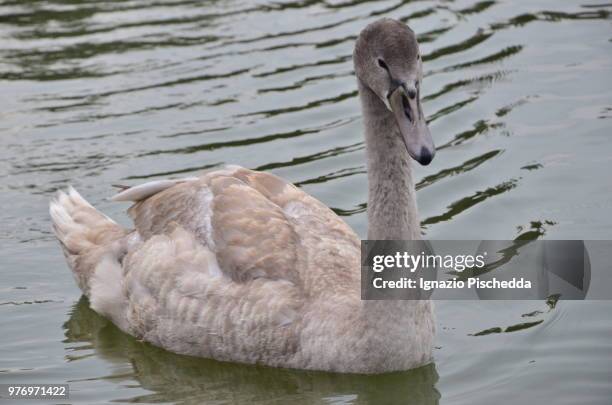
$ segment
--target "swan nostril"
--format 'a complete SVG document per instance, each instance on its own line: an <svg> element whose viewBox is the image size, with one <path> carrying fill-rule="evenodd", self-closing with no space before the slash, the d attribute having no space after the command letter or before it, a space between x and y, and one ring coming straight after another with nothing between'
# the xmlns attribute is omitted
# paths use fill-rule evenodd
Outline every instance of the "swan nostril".
<svg viewBox="0 0 612 405"><path fill-rule="evenodd" d="M389 69L387 65L383 59L378 58L377 61L377 62L379 66L380 67L388 71L389 71Z"/></svg>
<svg viewBox="0 0 612 405"><path fill-rule="evenodd" d="M402 95L402 105L406 116L410 122L413 122L412 112L410 107L408 99L406 96L407 95Z"/></svg>

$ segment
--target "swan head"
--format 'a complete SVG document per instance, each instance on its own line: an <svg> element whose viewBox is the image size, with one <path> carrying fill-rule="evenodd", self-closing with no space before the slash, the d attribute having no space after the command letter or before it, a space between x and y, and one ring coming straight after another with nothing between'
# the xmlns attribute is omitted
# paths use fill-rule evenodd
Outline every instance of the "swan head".
<svg viewBox="0 0 612 405"><path fill-rule="evenodd" d="M422 62L415 34L406 24L395 20L386 18L370 24L361 32L356 42L353 56L356 75L361 84L373 92L389 111L387 118L395 121L404 144L410 156L422 165L427 165L432 161L435 154L435 148L423 111L420 99L420 87L422 80Z"/></svg>

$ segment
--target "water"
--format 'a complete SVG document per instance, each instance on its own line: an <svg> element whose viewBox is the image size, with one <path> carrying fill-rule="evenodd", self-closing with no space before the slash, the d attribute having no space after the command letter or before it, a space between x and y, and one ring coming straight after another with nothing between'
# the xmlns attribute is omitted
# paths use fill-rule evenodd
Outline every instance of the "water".
<svg viewBox="0 0 612 405"><path fill-rule="evenodd" d="M523 234L548 238L610 239L612 235L611 129L612 109L612 5L604 0L468 1L239 1L145 0L96 2L0 0L0 191L0 278L0 382L70 383L73 403L139 402L159 403L407 403L487 404L492 402L609 404L612 392L611 302L511 302L439 302L435 364L410 372L370 377L269 369L181 357L133 340L90 310L80 296L50 231L47 204L54 191L70 183L105 213L128 225L124 205L109 202L110 184L189 175L227 162L282 175L336 210L363 237L366 231L366 181L361 121L351 58L354 37L366 24L384 15L407 21L418 34L425 63L424 105L439 152L431 166L416 168L423 232L428 238L511 239ZM475 334L487 330L500 331L510 327L510 332Z"/></svg>

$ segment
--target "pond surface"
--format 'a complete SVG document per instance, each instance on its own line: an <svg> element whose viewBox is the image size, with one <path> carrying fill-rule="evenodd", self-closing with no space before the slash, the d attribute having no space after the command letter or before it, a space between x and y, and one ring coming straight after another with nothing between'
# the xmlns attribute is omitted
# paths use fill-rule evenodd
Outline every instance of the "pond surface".
<svg viewBox="0 0 612 405"><path fill-rule="evenodd" d="M338 375L244 366L178 356L132 339L91 311L76 286L50 230L47 204L55 190L71 184L105 213L127 225L126 205L108 202L112 182L133 184L151 179L184 176L229 162L283 176L332 207L363 237L366 231L366 181L362 125L351 56L355 35L367 24L384 15L407 21L418 34L424 59L424 107L439 151L431 166L415 168L424 236L436 239L512 239L520 235L559 239L612 239L612 130L612 5L608 0L462 1L198 1L194 0L65 1L0 1L0 246L0 383L70 383L71 403L88 404L114 402L209 404L232 403L415 403L477 404L504 403L609 404L612 393L612 302L437 302L438 332L434 364L422 369L374 377Z"/></svg>

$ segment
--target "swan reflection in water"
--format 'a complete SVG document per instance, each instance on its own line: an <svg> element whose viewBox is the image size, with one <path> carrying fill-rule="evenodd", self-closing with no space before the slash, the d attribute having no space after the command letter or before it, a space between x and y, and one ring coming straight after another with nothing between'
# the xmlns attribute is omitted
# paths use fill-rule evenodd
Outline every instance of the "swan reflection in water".
<svg viewBox="0 0 612 405"><path fill-rule="evenodd" d="M64 325L66 339L64 343L90 343L97 357L117 365L131 364L132 372L127 374L123 373L110 380L119 383L134 378L141 387L152 392L135 398L124 399L130 402L170 402L184 404L220 403L235 402L239 403L280 401L298 403L315 402L367 404L439 404L440 393L434 388L438 378L434 363L408 371L369 376L293 370L226 363L213 360L178 355L140 341L122 332L109 321L91 310L86 298L82 297L74 306L69 319ZM81 356L75 351L83 349L68 346L67 360L75 361L90 356Z"/></svg>

